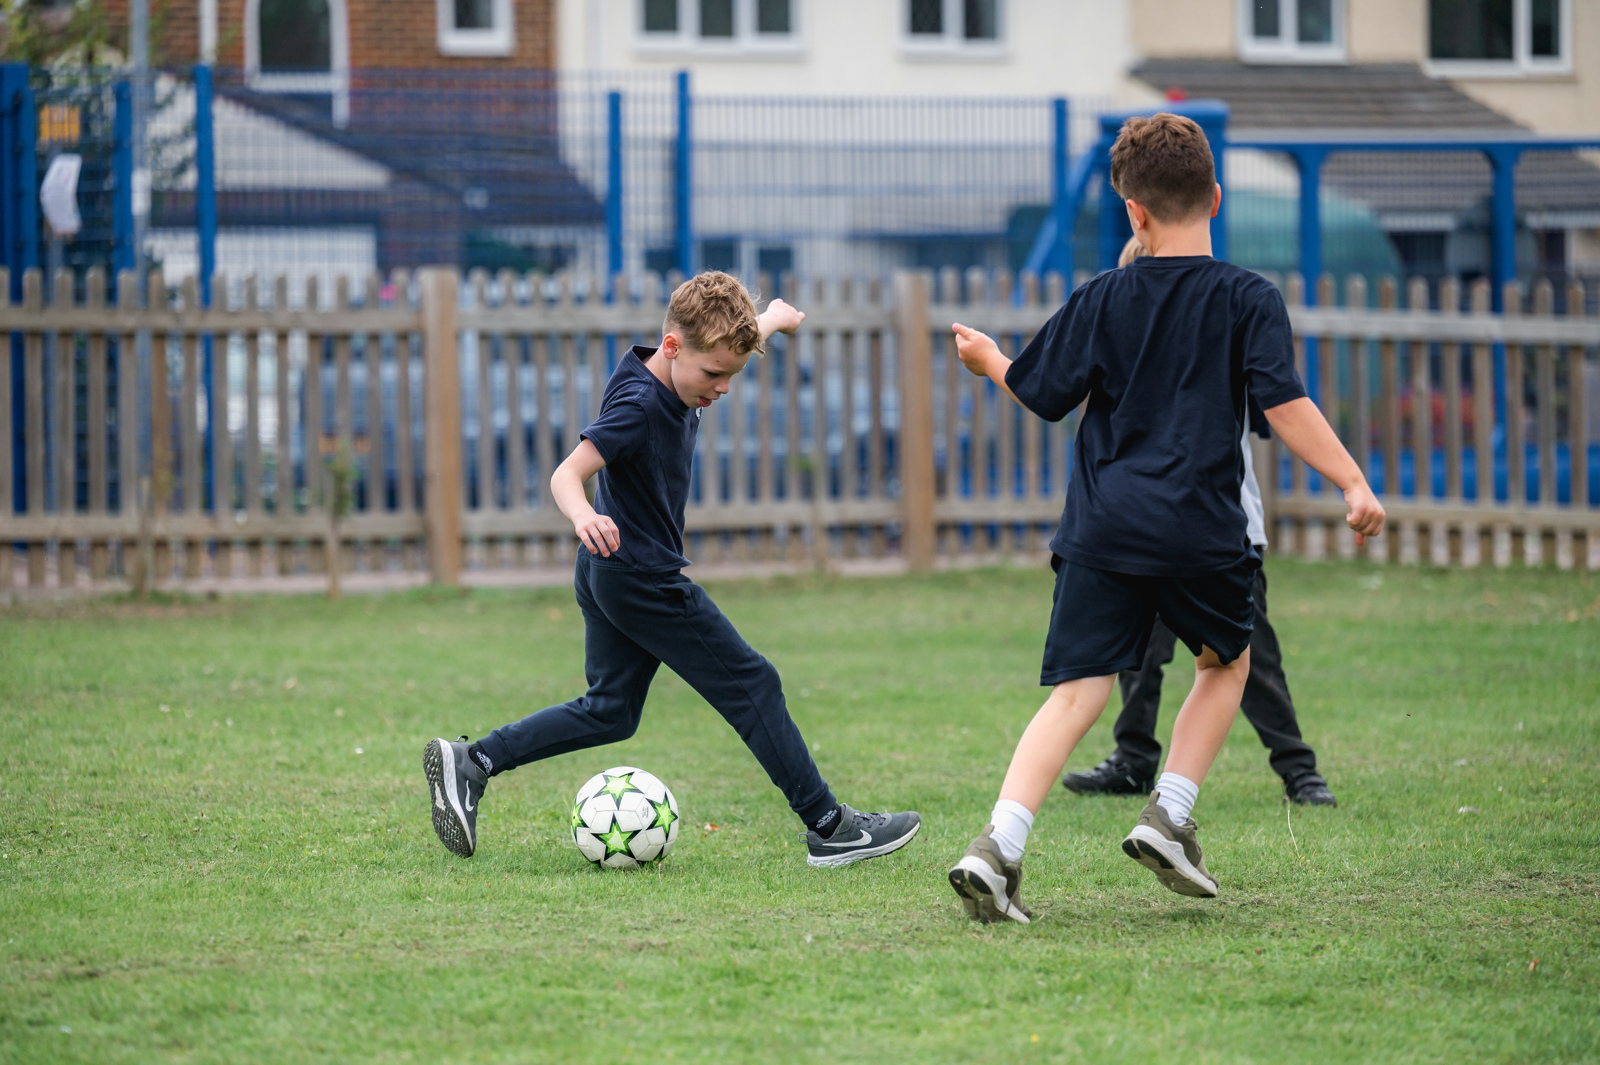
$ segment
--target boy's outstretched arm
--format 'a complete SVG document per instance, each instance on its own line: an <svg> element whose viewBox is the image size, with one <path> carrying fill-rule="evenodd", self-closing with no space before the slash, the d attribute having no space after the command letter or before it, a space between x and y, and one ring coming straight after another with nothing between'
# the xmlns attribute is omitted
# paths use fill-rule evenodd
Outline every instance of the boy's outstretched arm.
<svg viewBox="0 0 1600 1065"><path fill-rule="evenodd" d="M619 529L611 518L596 512L590 504L584 489L584 483L607 464L591 440L583 439L570 455L555 470L551 479L551 494L561 513L573 522L577 535L591 553L608 558L620 545Z"/></svg>
<svg viewBox="0 0 1600 1065"><path fill-rule="evenodd" d="M1005 376L1014 361L1004 356L993 339L978 330L956 323L951 326L955 334L958 354L963 365L974 375L991 379L1002 391L1023 406L1006 383Z"/></svg>
<svg viewBox="0 0 1600 1065"><path fill-rule="evenodd" d="M1347 524L1357 533L1357 543L1365 543L1365 537L1382 533L1386 517L1384 508L1371 490L1357 463L1340 441L1318 408L1309 398L1302 397L1266 410L1265 414L1271 426L1290 450L1341 489L1348 507Z"/></svg>
<svg viewBox="0 0 1600 1065"><path fill-rule="evenodd" d="M779 298L775 298L769 304L766 310L759 315L758 322L763 342L775 332L792 334L805 318L805 314Z"/></svg>

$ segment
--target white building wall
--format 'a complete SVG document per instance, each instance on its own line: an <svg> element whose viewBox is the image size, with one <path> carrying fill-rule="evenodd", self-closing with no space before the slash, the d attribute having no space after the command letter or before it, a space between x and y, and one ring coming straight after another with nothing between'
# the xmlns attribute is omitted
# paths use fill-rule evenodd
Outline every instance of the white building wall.
<svg viewBox="0 0 1600 1065"><path fill-rule="evenodd" d="M665 49L641 39L640 0L559 0L557 62L562 70L640 71L691 70L697 93L790 96L1110 96L1123 91L1124 74L1133 57L1126 0L1002 0L1002 41L994 49L957 49L937 54L907 46L905 0L793 0L800 40L792 50Z"/></svg>

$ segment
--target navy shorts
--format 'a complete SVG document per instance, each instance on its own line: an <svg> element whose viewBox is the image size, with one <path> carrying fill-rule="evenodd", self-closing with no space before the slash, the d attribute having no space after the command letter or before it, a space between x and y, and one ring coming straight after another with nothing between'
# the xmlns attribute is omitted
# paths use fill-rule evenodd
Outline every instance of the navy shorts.
<svg viewBox="0 0 1600 1065"><path fill-rule="evenodd" d="M1254 548L1247 557L1229 569L1188 576L1133 575L1098 569L1052 557L1057 579L1043 659L1040 684L1047 686L1079 678L1108 676L1141 666L1151 630L1157 614L1197 657L1208 646L1226 663L1235 660L1248 648L1256 612L1251 587L1262 560Z"/></svg>

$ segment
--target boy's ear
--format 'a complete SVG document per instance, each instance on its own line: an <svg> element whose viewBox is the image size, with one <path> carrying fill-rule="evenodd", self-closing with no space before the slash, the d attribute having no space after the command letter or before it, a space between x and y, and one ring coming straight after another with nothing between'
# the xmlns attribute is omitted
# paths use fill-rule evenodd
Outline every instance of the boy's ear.
<svg viewBox="0 0 1600 1065"><path fill-rule="evenodd" d="M1126 199L1125 204L1131 228L1137 234L1148 227L1150 218L1149 212L1142 205L1131 199Z"/></svg>
<svg viewBox="0 0 1600 1065"><path fill-rule="evenodd" d="M1214 219L1218 215L1222 201L1222 192L1220 184L1216 184L1212 208L1209 217Z"/></svg>
<svg viewBox="0 0 1600 1065"><path fill-rule="evenodd" d="M659 345L659 352L668 359L675 359L682 350L682 339L675 333L670 331L664 334Z"/></svg>

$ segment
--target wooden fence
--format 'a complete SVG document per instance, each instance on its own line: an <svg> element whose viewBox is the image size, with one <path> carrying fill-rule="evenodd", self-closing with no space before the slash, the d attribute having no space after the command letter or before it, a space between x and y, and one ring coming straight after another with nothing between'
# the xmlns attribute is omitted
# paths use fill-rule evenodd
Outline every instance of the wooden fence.
<svg viewBox="0 0 1600 1065"><path fill-rule="evenodd" d="M326 293L214 278L215 308L204 308L193 279L171 291L156 278L118 277L114 303L100 274L56 276L48 302L37 270L24 275L22 303L0 306L0 450L0 544L0 587L253 586L336 571L415 581L499 580L570 564L576 540L548 497L548 476L596 410L608 372L630 343L654 342L667 289L653 277L607 301L599 279L471 275L466 283L442 268ZM1065 296L1061 278L900 274L891 284L824 282L783 293L808 313L798 337L775 337L720 402L704 411L688 523L692 559L821 565L854 558L902 558L912 569L1042 551L1062 507L1077 416L1048 425L1024 413L957 363L948 324L956 319L992 334L1014 355ZM1293 276L1286 282L1303 374L1315 360L1321 405L1384 496L1394 530L1367 548L1374 557L1408 562L1591 565L1600 513L1589 501L1589 423L1600 318L1556 314L1549 286L1507 293L1506 305L1528 313L1489 315L1487 288L1471 289L1467 313L1427 311L1427 288L1349 280L1342 309L1327 278L1312 309ZM1265 443L1255 451L1276 550L1313 555L1354 553L1340 499ZM1460 307L1459 292L1445 284L1438 304Z"/></svg>

